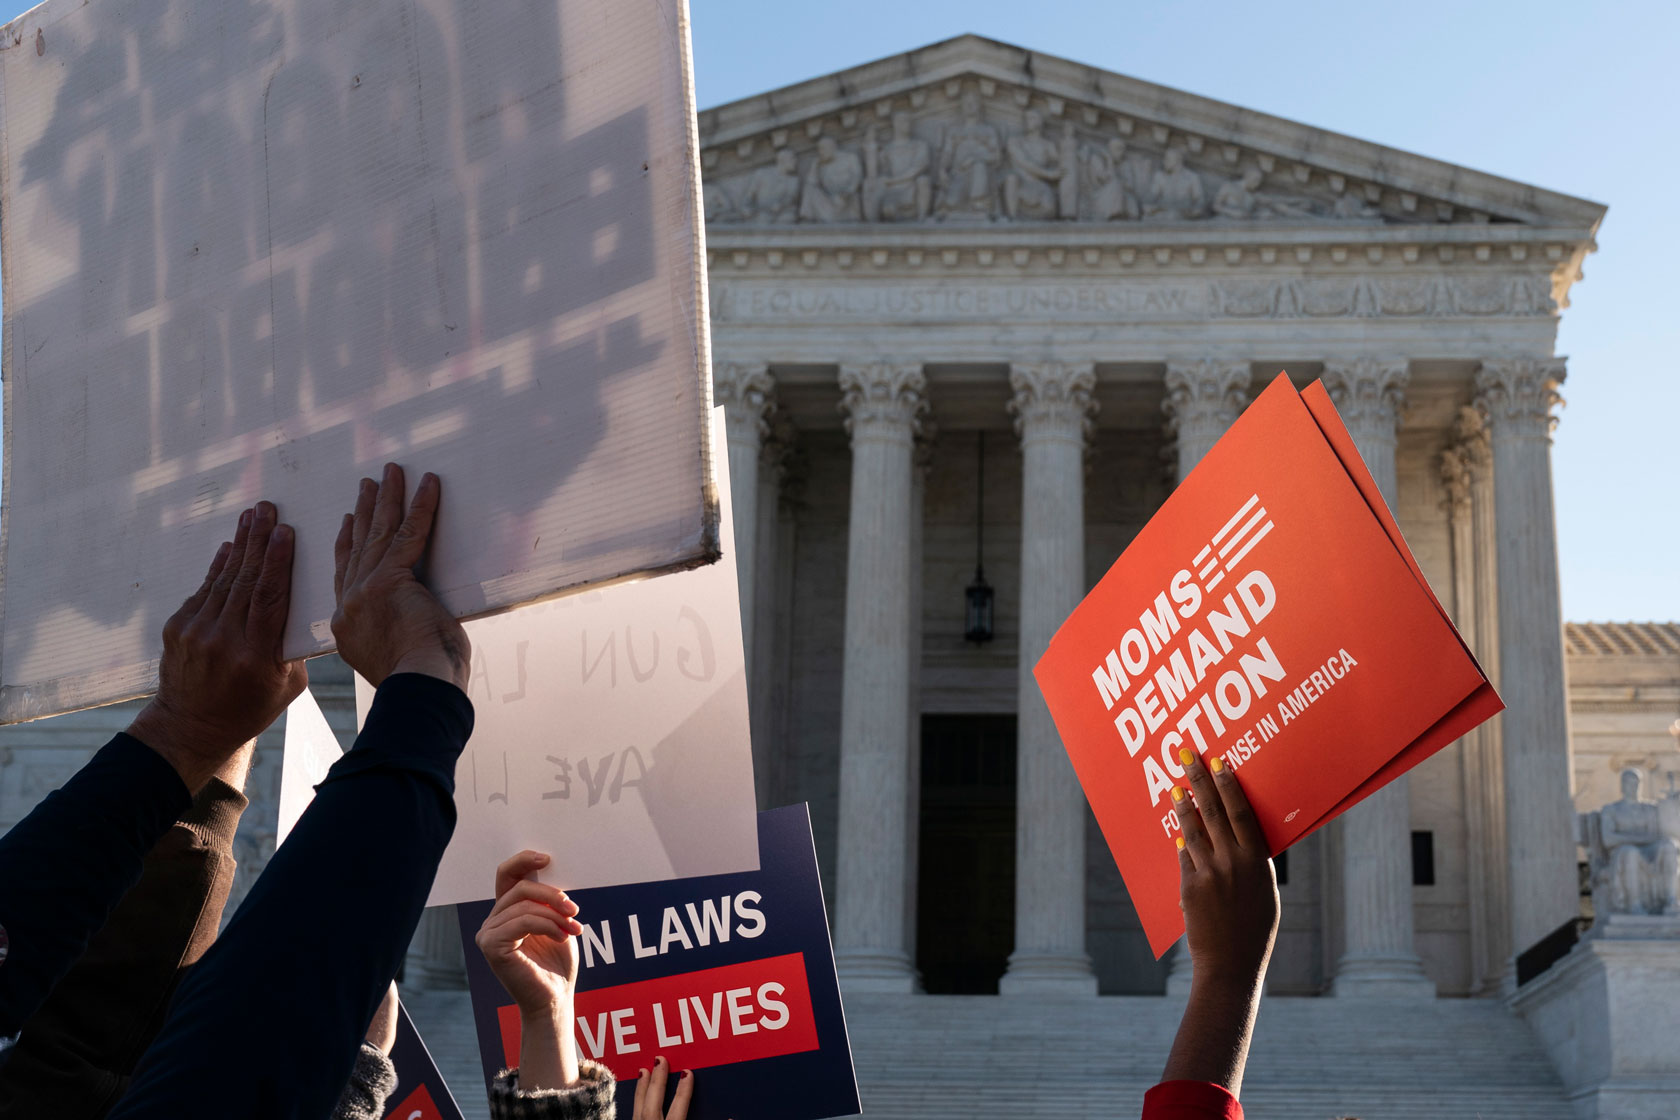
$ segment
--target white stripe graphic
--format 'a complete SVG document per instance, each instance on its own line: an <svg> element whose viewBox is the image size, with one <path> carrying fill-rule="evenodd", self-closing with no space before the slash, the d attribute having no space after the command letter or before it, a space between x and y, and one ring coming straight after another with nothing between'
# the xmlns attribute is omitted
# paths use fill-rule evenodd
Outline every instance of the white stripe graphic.
<svg viewBox="0 0 1680 1120"><path fill-rule="evenodd" d="M1232 529L1258 502L1257 494L1252 496L1213 538L1213 544L1218 545Z"/></svg>
<svg viewBox="0 0 1680 1120"><path fill-rule="evenodd" d="M1263 506L1253 516L1240 530L1223 544L1220 549L1220 554L1222 558L1240 543L1245 536L1267 515Z"/></svg>
<svg viewBox="0 0 1680 1120"><path fill-rule="evenodd" d="M1268 521L1260 529L1257 533L1248 540L1246 544L1227 561L1228 566L1234 567L1253 547L1271 531L1274 526L1274 522Z"/></svg>

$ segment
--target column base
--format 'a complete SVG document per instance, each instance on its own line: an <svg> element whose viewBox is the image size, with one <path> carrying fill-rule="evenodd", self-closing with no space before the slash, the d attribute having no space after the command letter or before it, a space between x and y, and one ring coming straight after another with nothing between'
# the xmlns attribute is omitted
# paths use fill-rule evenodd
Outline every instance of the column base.
<svg viewBox="0 0 1680 1120"><path fill-rule="evenodd" d="M917 976L905 954L888 950L868 949L842 949L836 951L835 957L839 982L845 991L858 992L906 994L914 992L918 986Z"/></svg>
<svg viewBox="0 0 1680 1120"><path fill-rule="evenodd" d="M1426 975L1418 958L1410 955L1345 957L1338 963L1337 972L1331 987L1331 995L1340 998L1373 999L1433 999L1438 995L1435 983Z"/></svg>
<svg viewBox="0 0 1680 1120"><path fill-rule="evenodd" d="M1097 982L1088 956L1082 953L1063 953L1020 951L1011 954L1006 973L999 981L999 993L1006 996L1023 995L1039 996L1056 995L1091 997L1097 994Z"/></svg>

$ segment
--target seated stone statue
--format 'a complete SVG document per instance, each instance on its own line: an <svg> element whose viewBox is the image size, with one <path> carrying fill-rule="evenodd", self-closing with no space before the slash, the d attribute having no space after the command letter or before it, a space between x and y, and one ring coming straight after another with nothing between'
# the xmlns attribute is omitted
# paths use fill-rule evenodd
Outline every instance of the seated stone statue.
<svg viewBox="0 0 1680 1120"><path fill-rule="evenodd" d="M855 153L841 149L832 137L825 135L818 140L817 156L808 173L803 188L799 212L801 220L809 222L856 222L862 220L861 193L863 178L862 160Z"/></svg>
<svg viewBox="0 0 1680 1120"><path fill-rule="evenodd" d="M1182 152L1174 147L1164 154L1161 167L1151 178L1148 216L1172 220L1196 219L1204 216L1206 209L1204 189L1199 175L1185 165Z"/></svg>
<svg viewBox="0 0 1680 1120"><path fill-rule="evenodd" d="M741 215L748 220L772 224L790 224L796 222L802 184L798 172L798 160L795 151L786 147L776 150L775 161L772 165L758 169L749 179L747 190L737 205Z"/></svg>
<svg viewBox="0 0 1680 1120"><path fill-rule="evenodd" d="M893 137L884 145L878 144L873 129L870 133L865 161L864 212L868 221L926 221L931 208L933 155L930 143L913 136L912 119L908 113L898 112L892 116Z"/></svg>
<svg viewBox="0 0 1680 1120"><path fill-rule="evenodd" d="M1063 165L1063 148L1044 135L1042 115L1030 109L1026 114L1023 133L1010 139L1006 146L1009 168L1004 180L1006 215L1012 219L1055 219L1060 211L1061 181L1071 169Z"/></svg>
<svg viewBox="0 0 1680 1120"><path fill-rule="evenodd" d="M1588 850L1595 912L1602 914L1680 914L1677 889L1680 885L1680 844L1665 831L1660 805L1639 799L1642 776L1638 769L1628 768L1621 775L1622 798L1595 813L1580 814L1579 839Z"/></svg>

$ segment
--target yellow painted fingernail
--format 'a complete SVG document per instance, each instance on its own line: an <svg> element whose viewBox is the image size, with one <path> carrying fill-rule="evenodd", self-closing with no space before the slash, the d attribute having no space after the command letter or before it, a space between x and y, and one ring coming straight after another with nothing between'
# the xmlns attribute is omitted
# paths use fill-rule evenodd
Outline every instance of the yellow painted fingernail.
<svg viewBox="0 0 1680 1120"><path fill-rule="evenodd" d="M1211 762L1210 767L1215 774L1219 773L1224 769L1224 765L1220 757L1216 756Z"/></svg>
<svg viewBox="0 0 1680 1120"><path fill-rule="evenodd" d="M1186 843L1184 836L1178 836L1176 839L1176 846L1178 850L1184 850Z"/></svg>
<svg viewBox="0 0 1680 1120"><path fill-rule="evenodd" d="M1193 761L1193 754L1190 748L1181 748L1179 753L1182 763L1189 766Z"/></svg>
<svg viewBox="0 0 1680 1120"><path fill-rule="evenodd" d="M1172 797L1175 802L1182 802L1184 798L1184 790L1180 787L1174 786L1172 789Z"/></svg>

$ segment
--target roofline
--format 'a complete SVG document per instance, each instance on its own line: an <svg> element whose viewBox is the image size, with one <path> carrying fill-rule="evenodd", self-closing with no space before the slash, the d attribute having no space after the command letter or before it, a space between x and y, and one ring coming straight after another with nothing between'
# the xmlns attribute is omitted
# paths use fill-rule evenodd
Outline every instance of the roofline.
<svg viewBox="0 0 1680 1120"><path fill-rule="evenodd" d="M1334 172L1530 223L1574 228L1591 239L1608 209L1603 204L1371 142L971 34L963 35L711 108L698 113L701 146L717 146L825 114L862 107L912 89L967 74L1032 88L1048 96L1099 103L1113 111L1172 126L1216 141L1237 144Z"/></svg>

